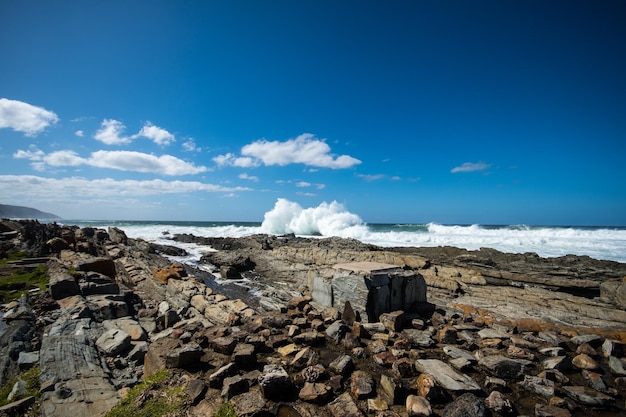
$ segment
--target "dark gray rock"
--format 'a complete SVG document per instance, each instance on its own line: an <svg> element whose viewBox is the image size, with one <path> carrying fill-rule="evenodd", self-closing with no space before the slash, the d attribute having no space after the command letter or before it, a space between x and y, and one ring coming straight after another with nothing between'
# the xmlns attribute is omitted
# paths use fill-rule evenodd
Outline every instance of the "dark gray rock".
<svg viewBox="0 0 626 417"><path fill-rule="evenodd" d="M485 406L482 400L475 395L470 393L465 393L446 406L443 411L442 417L486 417L487 415Z"/></svg>

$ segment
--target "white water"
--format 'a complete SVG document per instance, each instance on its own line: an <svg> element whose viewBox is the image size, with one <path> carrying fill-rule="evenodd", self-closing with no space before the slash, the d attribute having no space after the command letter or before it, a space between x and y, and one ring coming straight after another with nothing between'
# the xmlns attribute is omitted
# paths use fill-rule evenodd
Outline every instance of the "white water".
<svg viewBox="0 0 626 417"><path fill-rule="evenodd" d="M173 244L168 238L175 234L188 233L198 236L239 237L260 233L280 235L290 233L303 236L335 236L355 239L384 247L399 246L453 246L474 250L483 247L495 248L501 251L518 253L533 252L545 257L563 256L567 254L584 255L599 259L626 262L626 228L528 226L520 225L513 226L443 225L433 223L418 225L368 225L357 215L348 211L338 202L323 203L316 207L304 208L296 203L283 199L278 199L273 209L265 213L262 224L183 222L79 222L75 224L102 227L113 225L124 230L129 237L140 238L164 244ZM176 244L185 247L194 259L210 248Z"/></svg>

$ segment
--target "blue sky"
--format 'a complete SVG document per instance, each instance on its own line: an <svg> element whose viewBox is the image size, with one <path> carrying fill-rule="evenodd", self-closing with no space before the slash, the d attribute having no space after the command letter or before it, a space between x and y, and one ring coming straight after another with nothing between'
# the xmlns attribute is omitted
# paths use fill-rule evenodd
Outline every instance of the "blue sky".
<svg viewBox="0 0 626 417"><path fill-rule="evenodd" d="M71 219L126 219L260 221L280 197L310 208L335 200L367 222L416 222L506 224L626 225L626 4L622 1L470 1L313 1L178 1L36 2L0 1L0 203L32 206Z"/></svg>

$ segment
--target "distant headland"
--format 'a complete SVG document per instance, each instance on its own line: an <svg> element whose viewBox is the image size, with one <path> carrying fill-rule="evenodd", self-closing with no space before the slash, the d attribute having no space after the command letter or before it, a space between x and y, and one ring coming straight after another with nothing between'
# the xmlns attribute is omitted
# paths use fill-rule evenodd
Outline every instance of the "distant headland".
<svg viewBox="0 0 626 417"><path fill-rule="evenodd" d="M61 217L51 213L44 212L34 208L19 206L8 205L0 204L0 218L23 219L60 219Z"/></svg>

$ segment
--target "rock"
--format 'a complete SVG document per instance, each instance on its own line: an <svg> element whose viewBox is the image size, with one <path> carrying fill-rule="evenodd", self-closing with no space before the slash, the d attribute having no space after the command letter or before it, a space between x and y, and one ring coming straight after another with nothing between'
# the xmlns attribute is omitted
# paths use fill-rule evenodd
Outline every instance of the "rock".
<svg viewBox="0 0 626 417"><path fill-rule="evenodd" d="M71 247L69 243L64 239L60 237L54 237L46 242L46 244L49 248L51 253L59 253L63 250L67 250L71 249Z"/></svg>
<svg viewBox="0 0 626 417"><path fill-rule="evenodd" d="M419 372L431 374L442 388L452 392L476 391L480 391L481 387L471 378L454 370L451 366L437 359L418 359L415 363L416 368Z"/></svg>
<svg viewBox="0 0 626 417"><path fill-rule="evenodd" d="M353 400L349 393L346 392L335 399L335 400L328 404L328 409L333 417L363 417L363 413L359 409Z"/></svg>
<svg viewBox="0 0 626 417"><path fill-rule="evenodd" d="M26 415L26 411L36 402L36 398L32 396L28 396L28 397L0 406L0 415Z"/></svg>
<svg viewBox="0 0 626 417"><path fill-rule="evenodd" d="M113 356L129 348L131 344L131 336L127 333L119 329L111 329L102 334L96 341L96 345L98 349L108 356Z"/></svg>
<svg viewBox="0 0 626 417"><path fill-rule="evenodd" d="M20 352L17 363L20 370L26 370L31 368L39 364L40 354L39 350L34 352Z"/></svg>
<svg viewBox="0 0 626 417"><path fill-rule="evenodd" d="M498 391L492 391L489 395L485 400L485 404L487 408L491 410L500 415L508 415L513 414L514 408L511 402L505 395Z"/></svg>
<svg viewBox="0 0 626 417"><path fill-rule="evenodd" d="M257 362L255 351L255 347L250 344L239 343L236 346L231 357L231 361L235 363L239 369L246 370L250 370L254 368Z"/></svg>
<svg viewBox="0 0 626 417"><path fill-rule="evenodd" d="M22 380L18 380L13 386L7 397L7 401L12 402L23 397L27 390L27 384L26 382Z"/></svg>
<svg viewBox="0 0 626 417"><path fill-rule="evenodd" d="M330 398L332 394L330 387L325 384L321 383L309 382L305 382L304 387L300 390L298 398L303 401L320 404L327 402Z"/></svg>
<svg viewBox="0 0 626 417"><path fill-rule="evenodd" d="M167 368L184 368L198 363L203 353L202 348L196 343L191 342L175 349L167 354L165 363Z"/></svg>
<svg viewBox="0 0 626 417"><path fill-rule="evenodd" d="M380 387L385 395L389 403L394 404L399 404L403 403L407 394L406 394L401 380L398 380L385 374L381 374L380 379Z"/></svg>
<svg viewBox="0 0 626 417"><path fill-rule="evenodd" d="M624 360L618 358L614 356L609 356L608 361L609 368L612 373L617 376L626 376L626 372Z"/></svg>
<svg viewBox="0 0 626 417"><path fill-rule="evenodd" d="M336 321L327 327L325 332L328 337L336 343L334 344L339 344L345 335L350 329L341 321Z"/></svg>
<svg viewBox="0 0 626 417"><path fill-rule="evenodd" d="M438 337L439 343L448 344L453 344L457 343L457 331L454 327L450 326L447 326L440 330Z"/></svg>
<svg viewBox="0 0 626 417"><path fill-rule="evenodd" d="M408 395L406 401L406 410L409 417L427 417L432 415L432 411L431 406L427 399L423 397L414 395Z"/></svg>
<svg viewBox="0 0 626 417"><path fill-rule="evenodd" d="M136 321L132 319L127 317L123 317L115 320L107 320L103 322L104 327L109 330L113 329L117 329L121 330L126 333L130 336L132 341L147 341L147 336L146 332L142 326Z"/></svg>
<svg viewBox="0 0 626 417"><path fill-rule="evenodd" d="M67 267L58 261L56 260L52 260L48 263L47 267L49 279L48 284L48 290L53 299L58 300L71 296L80 294L80 289L74 276L69 273Z"/></svg>
<svg viewBox="0 0 626 417"><path fill-rule="evenodd" d="M554 406L542 404L535 404L535 409L534 409L536 417L570 417L571 413L566 409Z"/></svg>
<svg viewBox="0 0 626 417"><path fill-rule="evenodd" d="M433 375L425 372L420 374L416 381L417 391L420 396L425 398L432 403L442 403L448 400L449 396L444 392Z"/></svg>
<svg viewBox="0 0 626 417"><path fill-rule="evenodd" d="M555 385L553 381L543 378L537 377L530 375L525 375L523 380L520 385L532 393L540 395L545 398L550 398L554 396L555 392Z"/></svg>
<svg viewBox="0 0 626 417"><path fill-rule="evenodd" d="M484 403L477 397L473 394L469 393L465 393L446 406L443 411L442 417L486 417L487 415Z"/></svg>
<svg viewBox="0 0 626 417"><path fill-rule="evenodd" d="M367 401L367 410L369 414L373 414L386 411L390 408L386 401L381 398L377 397L378 398L369 398Z"/></svg>
<svg viewBox="0 0 626 417"><path fill-rule="evenodd" d="M402 335L408 340L410 341L413 346L422 348L426 348L431 346L435 344L435 343L430 332L414 329L406 329L402 331Z"/></svg>
<svg viewBox="0 0 626 417"><path fill-rule="evenodd" d="M496 377L507 379L519 379L525 372L526 367L532 363L530 361L519 359L513 359L498 355L490 355L479 360L479 365L483 367Z"/></svg>
<svg viewBox="0 0 626 417"><path fill-rule="evenodd" d="M564 349L561 347L550 347L548 348L543 348L539 350L539 352L547 356L557 357L558 356L563 356L564 354Z"/></svg>
<svg viewBox="0 0 626 417"><path fill-rule="evenodd" d="M236 346L237 346L237 341L232 337L229 336L225 337L220 337L216 338L211 342L211 346L215 352L227 355L232 355Z"/></svg>
<svg viewBox="0 0 626 417"><path fill-rule="evenodd" d="M571 368L571 363L572 363L570 358L566 356L558 356L550 358L543 361L542 364L544 369L549 370L555 369L561 372L568 372Z"/></svg>
<svg viewBox="0 0 626 417"><path fill-rule="evenodd" d="M478 336L482 339L505 339L509 338L509 334L502 332L502 331L490 328L486 328L484 329L483 329L478 332Z"/></svg>
<svg viewBox="0 0 626 417"><path fill-rule="evenodd" d="M207 387L203 381L199 379L191 379L185 388L185 392L188 396L192 404L192 405L196 405L204 396L207 390Z"/></svg>
<svg viewBox="0 0 626 417"><path fill-rule="evenodd" d="M221 389L223 385L223 382L225 378L233 376L237 374L238 369L235 363L230 363L223 366L210 375L208 379L209 387L217 389Z"/></svg>
<svg viewBox="0 0 626 417"><path fill-rule="evenodd" d="M626 353L626 344L615 340L606 339L602 345L602 353L604 357L608 357L612 356L619 357L624 357Z"/></svg>
<svg viewBox="0 0 626 417"><path fill-rule="evenodd" d="M310 347L307 347L297 352L293 360L291 361L290 365L298 369L303 367L308 366L316 365L319 360L319 354L315 350Z"/></svg>
<svg viewBox="0 0 626 417"><path fill-rule="evenodd" d="M373 376L368 373L364 371L358 370L351 374L351 393L355 399L360 400L370 398L375 395L375 388Z"/></svg>
<svg viewBox="0 0 626 417"><path fill-rule="evenodd" d="M615 403L615 399L607 395L583 386L563 386L562 391L571 398L585 405L594 407L607 408L613 406Z"/></svg>
<svg viewBox="0 0 626 417"><path fill-rule="evenodd" d="M223 387L221 393L222 398L226 401L230 400L233 397L248 391L249 389L249 384L248 380L238 375L233 376L225 378L223 382Z"/></svg>
<svg viewBox="0 0 626 417"><path fill-rule="evenodd" d="M607 392L607 386L601 374L584 369L582 372L583 377L589 387L595 390L602 392Z"/></svg>
<svg viewBox="0 0 626 417"><path fill-rule="evenodd" d="M461 358L466 360L471 363L476 363L477 361L475 357L469 352L465 350L459 348L455 346L447 345L443 347L443 352L451 358L453 359L457 359Z"/></svg>
<svg viewBox="0 0 626 417"><path fill-rule="evenodd" d="M383 324L385 328L392 332L400 332L404 326L405 316L404 311L392 311L394 312L382 313L379 317L379 322Z"/></svg>
<svg viewBox="0 0 626 417"><path fill-rule="evenodd" d="M340 355L334 360L329 364L328 369L332 372L338 375L346 376L350 374L354 369L354 364L351 357L348 355Z"/></svg>
<svg viewBox="0 0 626 417"><path fill-rule="evenodd" d="M572 365L580 369L589 370L595 370L599 368L598 363L591 358L591 357L583 353L576 356L572 359Z"/></svg>
<svg viewBox="0 0 626 417"><path fill-rule="evenodd" d="M415 372L414 365L413 361L408 358L401 358L393 363L392 368L403 378L408 378L413 376Z"/></svg>
<svg viewBox="0 0 626 417"><path fill-rule="evenodd" d="M295 397L296 391L294 384L288 374L283 368L276 365L265 365L263 371L262 375L258 377L261 392L266 399L274 401L291 401Z"/></svg>
<svg viewBox="0 0 626 417"><path fill-rule="evenodd" d="M602 338L599 336L594 334L590 334L588 335L583 335L572 337L570 340L570 342L576 345L580 345L584 343L586 343L592 346L599 347L602 342Z"/></svg>

